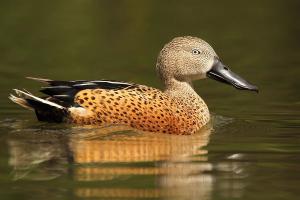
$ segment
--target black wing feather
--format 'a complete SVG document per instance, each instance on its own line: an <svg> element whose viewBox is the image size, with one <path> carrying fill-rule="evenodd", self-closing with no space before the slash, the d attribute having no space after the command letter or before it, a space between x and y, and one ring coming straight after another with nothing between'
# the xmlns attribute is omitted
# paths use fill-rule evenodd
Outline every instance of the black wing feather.
<svg viewBox="0 0 300 200"><path fill-rule="evenodd" d="M39 90L43 93L51 96L58 94L62 94L71 91L69 90L73 90L74 89L70 86L58 85L60 86L52 86L46 87L42 87L42 90Z"/></svg>
<svg viewBox="0 0 300 200"><path fill-rule="evenodd" d="M103 89L116 90L128 88L132 88L136 86L136 84L129 83L117 81L105 80L95 80L89 81L85 80L65 81L58 81L47 79L35 78L29 77L27 78L45 83L46 83L50 86L46 87L42 87L42 90L39 90L43 93L50 96L55 99L60 101L62 105L63 104L73 105L74 103L74 98L77 93L82 90L87 89Z"/></svg>

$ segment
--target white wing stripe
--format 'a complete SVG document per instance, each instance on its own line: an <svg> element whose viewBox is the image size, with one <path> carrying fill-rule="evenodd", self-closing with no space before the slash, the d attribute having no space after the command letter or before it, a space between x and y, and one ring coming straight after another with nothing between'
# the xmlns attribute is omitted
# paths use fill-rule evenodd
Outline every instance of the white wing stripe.
<svg viewBox="0 0 300 200"><path fill-rule="evenodd" d="M20 90L16 89L13 90L15 91L17 95L21 96L25 96L35 100L51 106L61 109L64 109L64 107L57 104L43 99L32 95Z"/></svg>

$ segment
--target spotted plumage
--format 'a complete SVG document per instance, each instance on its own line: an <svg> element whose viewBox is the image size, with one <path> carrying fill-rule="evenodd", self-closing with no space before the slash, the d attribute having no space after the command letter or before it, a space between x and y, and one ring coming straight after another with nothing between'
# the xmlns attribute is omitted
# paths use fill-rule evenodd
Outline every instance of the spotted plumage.
<svg viewBox="0 0 300 200"><path fill-rule="evenodd" d="M197 117L192 117L191 114L197 114L192 110L188 110L187 106L171 98L157 89L141 85L118 90L96 89L89 89L83 90L76 94L74 101L81 107L83 107L86 111L83 115L71 113L70 121L74 123L87 124L96 124L100 125L115 124L122 124L146 131L181 134L192 132L194 128L198 128L208 122Z"/></svg>
<svg viewBox="0 0 300 200"><path fill-rule="evenodd" d="M115 124L124 125L145 131L173 134L192 134L205 125L210 119L209 112L207 106L200 96L195 92L192 86L192 80L201 79L207 76L231 84L240 89L258 90L258 89L231 72L228 68L222 65L212 47L204 41L198 38L192 37L179 37L174 39L163 48L158 57L156 68L165 86L165 90L163 91L147 86L117 81L103 80L99 80L89 81L85 80L69 81L57 81L48 79L30 78L47 84L49 84L40 91L48 96L45 98L40 98L33 95L27 91L15 90L17 96L11 95L9 98L16 103L24 107L35 111L37 117L40 121L59 122L63 122L84 125L92 125L103 126ZM230 73L233 74L230 80Z"/></svg>

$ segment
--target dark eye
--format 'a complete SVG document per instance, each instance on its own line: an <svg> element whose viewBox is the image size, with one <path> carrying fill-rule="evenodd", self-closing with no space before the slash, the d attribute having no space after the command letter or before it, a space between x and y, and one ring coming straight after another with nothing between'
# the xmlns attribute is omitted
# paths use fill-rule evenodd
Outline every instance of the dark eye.
<svg viewBox="0 0 300 200"><path fill-rule="evenodd" d="M193 49L192 52L193 54L197 55L201 53L201 51L197 49Z"/></svg>

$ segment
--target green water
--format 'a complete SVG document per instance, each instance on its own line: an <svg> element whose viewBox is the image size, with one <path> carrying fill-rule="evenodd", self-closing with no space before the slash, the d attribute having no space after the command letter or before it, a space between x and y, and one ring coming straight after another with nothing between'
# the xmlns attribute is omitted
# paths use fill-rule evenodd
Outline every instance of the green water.
<svg viewBox="0 0 300 200"><path fill-rule="evenodd" d="M0 186L0 199L184 199L203 199L207 200L232 199L298 199L300 194L300 120L299 81L300 67L300 23L299 0L268 1L264 0L240 1L105 1L95 0L23 1L12 0L0 2ZM56 79L111 79L135 82L161 88L161 84L156 76L154 68L157 54L164 44L174 36L191 35L200 37L208 41L214 48L225 64L229 65L233 71L259 86L260 94L241 91L212 80L202 80L195 83L195 88L207 103L213 115L212 130L205 130L193 136L177 136L146 134L141 134L131 131L113 131L87 139L79 136L83 134L97 135L98 129L41 123L37 122L33 114L9 102L7 97L12 88L25 88L35 93L41 85L23 78L27 76L35 76Z"/></svg>

